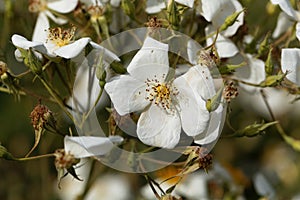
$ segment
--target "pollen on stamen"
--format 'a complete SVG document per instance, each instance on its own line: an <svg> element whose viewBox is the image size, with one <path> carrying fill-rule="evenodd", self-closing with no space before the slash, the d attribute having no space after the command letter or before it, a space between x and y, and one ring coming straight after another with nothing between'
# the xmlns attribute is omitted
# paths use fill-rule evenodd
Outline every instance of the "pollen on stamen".
<svg viewBox="0 0 300 200"><path fill-rule="evenodd" d="M70 29L63 29L59 27L53 28L49 28L48 31L49 32L47 41L45 42L51 42L55 44L56 46L61 47L70 44L73 40L75 33L76 29L74 26Z"/></svg>
<svg viewBox="0 0 300 200"><path fill-rule="evenodd" d="M161 82L157 79L155 78L153 79L147 79L145 82L147 86L148 87L144 90L147 92L147 96L144 98L147 100L162 108L168 112L169 113L174 113L174 102L172 102L172 97L178 95L178 91L176 87L172 86L172 82ZM165 76L164 74L163 77Z"/></svg>

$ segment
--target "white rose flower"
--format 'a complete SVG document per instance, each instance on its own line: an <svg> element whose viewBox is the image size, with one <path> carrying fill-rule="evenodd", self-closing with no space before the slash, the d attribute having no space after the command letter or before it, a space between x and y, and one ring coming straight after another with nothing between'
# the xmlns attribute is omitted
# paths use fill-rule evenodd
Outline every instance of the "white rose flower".
<svg viewBox="0 0 300 200"><path fill-rule="evenodd" d="M149 37L147 37L141 50L136 54L127 68L128 74L119 76L106 84L105 89L109 95L116 110L121 115L125 115L132 112L138 111L142 112L137 124L137 136L144 144L166 148L174 148L178 143L180 138L181 128L189 136L193 136L200 141L206 143L210 142L218 136L219 132L207 132L211 115L206 108L206 100L215 95L215 90L212 77L207 66L197 65L191 68L183 75L173 80L168 80L169 63L168 56L168 45L157 41ZM205 140L207 137L212 139Z"/></svg>

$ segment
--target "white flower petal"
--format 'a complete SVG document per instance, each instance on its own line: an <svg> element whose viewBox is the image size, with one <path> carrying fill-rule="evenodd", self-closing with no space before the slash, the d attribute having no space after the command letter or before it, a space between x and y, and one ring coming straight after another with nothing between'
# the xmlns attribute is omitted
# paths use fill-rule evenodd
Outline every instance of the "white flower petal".
<svg viewBox="0 0 300 200"><path fill-rule="evenodd" d="M15 34L14 34L11 39L12 39L12 42L14 46L24 49L28 50L28 49L32 47L42 46L44 45L40 42L28 41L25 37Z"/></svg>
<svg viewBox="0 0 300 200"><path fill-rule="evenodd" d="M111 0L110 3L113 7L119 7L120 5L121 0Z"/></svg>
<svg viewBox="0 0 300 200"><path fill-rule="evenodd" d="M150 102L145 99L146 95L146 84L143 82L132 77L128 75L122 75L117 78L105 84L105 89L106 91L109 95L112 101L117 112L122 116L131 112L139 111L145 108Z"/></svg>
<svg viewBox="0 0 300 200"><path fill-rule="evenodd" d="M65 152L73 154L76 158L82 158L94 156L104 155L110 151L113 147L114 146L113 142L116 143L121 143L123 140L123 138L119 136L114 136L109 138L107 137L103 137L83 136L77 137L65 136L64 141Z"/></svg>
<svg viewBox="0 0 300 200"><path fill-rule="evenodd" d="M236 69L236 75L242 80L251 83L258 84L265 80L266 75L265 74L265 65L263 61L259 59L255 58L250 54L247 54L246 56L247 62L247 66L241 67L243 68ZM241 88L242 87L249 92L253 92L257 91L255 87L247 85L240 83Z"/></svg>
<svg viewBox="0 0 300 200"><path fill-rule="evenodd" d="M299 21L296 25L296 36L299 41L300 41L300 23Z"/></svg>
<svg viewBox="0 0 300 200"><path fill-rule="evenodd" d="M197 67L192 67L188 72L178 78L174 82L174 86L178 89L179 93L176 97L177 102L179 105L179 111L181 119L182 127L186 134L190 136L195 136L203 132L206 128L208 124L209 118L209 113L206 107L206 101L201 97L199 93L198 88L206 88L206 85L202 84L207 80L202 75L198 73Z"/></svg>
<svg viewBox="0 0 300 200"><path fill-rule="evenodd" d="M207 21L211 22L214 16L221 10L222 10L223 6L229 1L225 0L203 0L205 1L201 1L202 5L202 12L201 14Z"/></svg>
<svg viewBox="0 0 300 200"><path fill-rule="evenodd" d="M264 175L260 172L259 172L255 174L253 179L255 191L260 195L265 197L269 199L276 199L276 194L275 190L271 184Z"/></svg>
<svg viewBox="0 0 300 200"><path fill-rule="evenodd" d="M186 6L192 8L194 4L194 0L175 0L176 2Z"/></svg>
<svg viewBox="0 0 300 200"><path fill-rule="evenodd" d="M291 20L288 15L287 15L283 12L281 12L278 17L277 22L276 28L275 29L272 34L273 39L274 38L278 38L282 33L286 32L287 29L292 26L294 22L292 21Z"/></svg>
<svg viewBox="0 0 300 200"><path fill-rule="evenodd" d="M85 59L81 66L78 70L76 74L77 77L75 82L73 86L73 90L72 97L68 100L68 104L77 109L82 113L87 112L91 109L95 102L101 90L99 83L99 81L96 76L95 74L95 70L87 65L87 60Z"/></svg>
<svg viewBox="0 0 300 200"><path fill-rule="evenodd" d="M65 46L63 46L55 50L54 51L55 54L61 57L68 59L76 57L86 46L90 41L92 39L88 38L82 38L72 43Z"/></svg>
<svg viewBox="0 0 300 200"><path fill-rule="evenodd" d="M15 57L18 62L22 62L23 61L23 57L21 53L17 48L14 53Z"/></svg>
<svg viewBox="0 0 300 200"><path fill-rule="evenodd" d="M298 18L296 10L294 10L289 0L271 0L272 3L276 5L280 5L279 6L281 9L283 11L289 16L295 20L299 20L299 18Z"/></svg>
<svg viewBox="0 0 300 200"><path fill-rule="evenodd" d="M217 51L220 58L227 58L232 57L238 53L239 51L235 44L229 39L225 37L221 34L219 34L215 44L216 46ZM211 26L207 26L205 29L206 35L209 35L214 32L214 28ZM214 41L214 37L210 37L208 38L207 39L207 44L208 46L212 44Z"/></svg>
<svg viewBox="0 0 300 200"><path fill-rule="evenodd" d="M243 12L241 13L240 13L237 19L234 24L230 26L224 31L221 33L226 37L230 37L234 35L237 31L239 27L243 25L244 21L244 12ZM231 12L227 12L227 16L226 17L236 12L239 12L243 10L243 8L241 4L236 0L232 0L232 7L235 9ZM223 9L222 11L224 11ZM224 21L223 22L224 24Z"/></svg>
<svg viewBox="0 0 300 200"><path fill-rule="evenodd" d="M137 134L139 139L144 143L148 145L160 147L165 148L173 148L179 143L181 128L179 115L175 114L167 114L165 110L154 104L149 107L149 109L142 113L138 121L137 128Z"/></svg>
<svg viewBox="0 0 300 200"><path fill-rule="evenodd" d="M281 58L281 63L282 71L284 72L288 71L287 78L291 81L299 85L300 85L300 72L299 68L300 64L300 49L296 48L289 48L285 49L282 49Z"/></svg>
<svg viewBox="0 0 300 200"><path fill-rule="evenodd" d="M52 20L57 24L62 25L67 23L68 21L68 20L58 17L57 17L50 12L51 11L45 10L44 13Z"/></svg>
<svg viewBox="0 0 300 200"><path fill-rule="evenodd" d="M106 61L110 63L110 62L115 61L120 61L119 57L115 54L109 50L96 43L92 41L90 43L94 49L99 49L97 50L103 51L104 59Z"/></svg>
<svg viewBox="0 0 300 200"><path fill-rule="evenodd" d="M224 105L219 105L219 106L216 110L211 113L210 114L210 119L209 124L206 130L206 131L201 134L196 136L194 142L198 144L202 145L210 143L214 141L218 138L221 133L225 121L226 113L226 109L222 106Z"/></svg>
<svg viewBox="0 0 300 200"><path fill-rule="evenodd" d="M155 75L163 75L163 74L167 75L169 69L168 50L168 45L151 38L152 37L147 37L144 42L143 46L142 47L137 53L132 60L127 68L128 73L132 76L136 78L144 81L148 78L154 78ZM141 66L144 66L142 70ZM147 70L148 71L143 71L143 70Z"/></svg>
<svg viewBox="0 0 300 200"><path fill-rule="evenodd" d="M202 49L201 45L200 45L194 40L189 40L187 44L187 49L188 59L191 64L196 65L197 65L198 59L198 52L201 48Z"/></svg>
<svg viewBox="0 0 300 200"><path fill-rule="evenodd" d="M147 0L146 7L145 11L149 14L152 14L160 12L162 9L166 8L166 4L165 0Z"/></svg>
<svg viewBox="0 0 300 200"><path fill-rule="evenodd" d="M48 32L47 31L50 26L49 21L45 13L46 12L40 12L38 16L37 21L35 25L35 26L32 39L34 41L40 42L44 42L46 41Z"/></svg>
<svg viewBox="0 0 300 200"><path fill-rule="evenodd" d="M79 0L59 0L57 1L48 1L47 5L48 7L49 8L60 13L68 13L75 9L77 5L78 1Z"/></svg>

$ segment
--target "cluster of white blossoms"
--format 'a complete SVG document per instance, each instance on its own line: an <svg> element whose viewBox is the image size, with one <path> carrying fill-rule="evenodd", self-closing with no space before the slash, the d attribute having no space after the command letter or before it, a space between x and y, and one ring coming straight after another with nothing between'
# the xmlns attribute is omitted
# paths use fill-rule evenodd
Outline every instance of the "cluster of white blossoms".
<svg viewBox="0 0 300 200"><path fill-rule="evenodd" d="M53 117L51 130L42 124L40 135L36 134L36 142L33 151L38 144L44 130L64 136L64 150L55 151L57 167L64 174L66 170L79 180L76 173L70 171L77 167L80 159L93 158L102 161L104 165L126 161L126 171L148 174L157 163L165 166L173 161L161 161L157 157L143 156L158 151L178 154L187 160L178 164L181 168L177 178L200 169L209 169L198 160L207 161L208 166L212 162L206 156L217 141L222 131L227 112L231 110L226 108L237 95L243 96L237 100L248 109L264 113L264 119L272 118L269 123L254 124L237 131L234 127L244 123L231 125L228 119L229 137L258 136L270 125L275 125L283 140L295 149L299 151L299 141L285 134L277 117L285 112L283 102L299 100L300 88L300 35L300 13L290 0L270 0L268 6L278 5L279 14L276 26L272 33L261 36L259 31L248 30L246 1L232 0L146 0L142 1L126 0L29 0L29 11L37 16L31 39L15 33L11 37L12 44L16 47L15 54L17 61L24 63L48 93L34 95L57 105L73 124L69 125L69 133L61 133ZM191 183L187 181L182 184L168 185L162 189L156 184L154 190L161 190L164 195L155 194L158 199L170 199L172 193L196 199L202 196L209 199L206 174L194 173L189 179L198 181ZM35 93L18 86L20 79L30 73L23 73L19 76L11 74L1 61L0 76L4 92L28 95ZM256 190L265 196L274 197L274 192L263 176L258 172L254 179ZM198 147L208 148L203 155L196 151ZM233 182L227 173L224 183ZM229 185L231 192L236 192L236 185ZM212 171L220 170L219 165L215 165ZM290 39L285 45L282 36ZM75 126L77 134L71 134ZM156 182L149 179L149 185ZM258 186L262 183L266 183L263 187ZM202 184L201 191L197 184ZM273 99L266 98L271 94ZM216 173L217 178L222 173ZM199 44L207 46L202 48Z"/></svg>

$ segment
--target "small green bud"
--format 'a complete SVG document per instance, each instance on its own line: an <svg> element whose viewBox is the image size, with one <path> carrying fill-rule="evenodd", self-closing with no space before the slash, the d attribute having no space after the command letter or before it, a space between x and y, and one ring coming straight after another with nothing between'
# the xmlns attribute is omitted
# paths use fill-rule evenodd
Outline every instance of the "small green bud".
<svg viewBox="0 0 300 200"><path fill-rule="evenodd" d="M103 15L99 17L98 16L98 20L97 18L99 24L100 24L102 35L103 40L107 39L108 37L109 39L109 30L107 21L105 16Z"/></svg>
<svg viewBox="0 0 300 200"><path fill-rule="evenodd" d="M272 75L274 67L272 60L272 52L273 48L270 48L268 54L268 56L265 62L265 71L267 75L268 76Z"/></svg>
<svg viewBox="0 0 300 200"><path fill-rule="evenodd" d="M219 72L222 74L227 74L231 73L235 71L235 69L237 69L246 65L247 64L246 62L242 62L242 63L236 65L228 64L224 66L219 67Z"/></svg>
<svg viewBox="0 0 300 200"><path fill-rule="evenodd" d="M258 51L258 55L261 56L267 53L269 49L269 43L268 41L270 37L270 33L268 33L265 37L263 41L260 43Z"/></svg>
<svg viewBox="0 0 300 200"><path fill-rule="evenodd" d="M245 137L243 136L249 137L253 137L261 134L269 127L278 123L279 122L275 121L273 122L265 123L263 122L259 124L256 123L248 126L243 129L236 131L233 135L233 136L238 137Z"/></svg>
<svg viewBox="0 0 300 200"><path fill-rule="evenodd" d="M16 160L13 155L9 152L7 150L4 146L0 145L0 158L2 158L6 160Z"/></svg>
<svg viewBox="0 0 300 200"><path fill-rule="evenodd" d="M29 48L29 50L25 50L25 49L18 48L21 53L21 54L24 59L24 64L35 74L40 74L42 71L42 64L40 60L36 57L32 48Z"/></svg>
<svg viewBox="0 0 300 200"><path fill-rule="evenodd" d="M242 11L236 12L232 14L227 17L226 17L225 21L221 26L219 29L219 32L221 32L225 30L229 27L233 25L236 21L239 15L243 12L244 12L244 10L240 10Z"/></svg>
<svg viewBox="0 0 300 200"><path fill-rule="evenodd" d="M131 19L135 19L135 8L134 1L132 0L122 0L121 2L121 6L125 14L129 16Z"/></svg>
<svg viewBox="0 0 300 200"><path fill-rule="evenodd" d="M167 8L168 16L168 20L174 30L178 30L178 29L180 22L180 15L178 10L177 5L174 0L170 0Z"/></svg>
<svg viewBox="0 0 300 200"><path fill-rule="evenodd" d="M283 74L281 74L269 76L263 81L260 84L261 87L273 87L278 85L283 81L287 74L287 72Z"/></svg>
<svg viewBox="0 0 300 200"><path fill-rule="evenodd" d="M224 87L221 87L217 92L212 98L207 100L206 103L206 107L209 112L215 111L219 106L221 102L223 91Z"/></svg>

